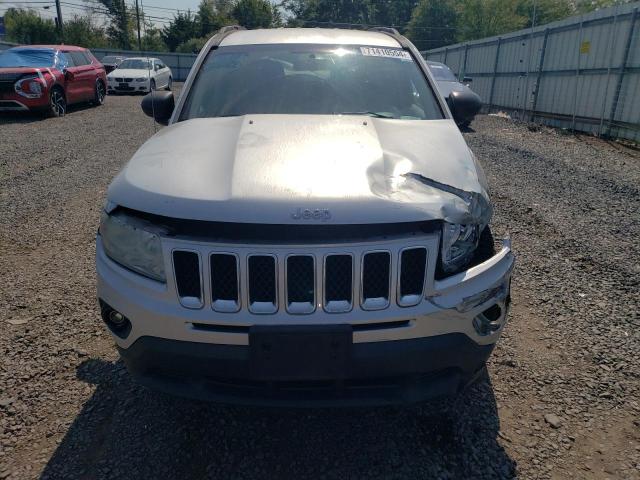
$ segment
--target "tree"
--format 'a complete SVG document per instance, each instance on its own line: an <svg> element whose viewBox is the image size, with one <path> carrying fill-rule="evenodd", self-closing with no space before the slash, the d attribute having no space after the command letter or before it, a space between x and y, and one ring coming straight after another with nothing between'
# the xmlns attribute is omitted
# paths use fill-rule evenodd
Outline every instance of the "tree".
<svg viewBox="0 0 640 480"><path fill-rule="evenodd" d="M517 10L518 0L459 0L458 31L458 41L464 41L482 38L517 30L523 28L527 22L527 18L519 15Z"/></svg>
<svg viewBox="0 0 640 480"><path fill-rule="evenodd" d="M153 23L145 21L144 24L144 33L141 38L142 50L147 51L159 51L157 52L167 51L168 49L162 38L162 33L161 29L154 27Z"/></svg>
<svg viewBox="0 0 640 480"><path fill-rule="evenodd" d="M238 0L235 4L232 10L232 14L238 23L248 29L263 28L269 28L274 20L273 7L267 0Z"/></svg>
<svg viewBox="0 0 640 480"><path fill-rule="evenodd" d="M131 9L127 7L124 0L98 0L108 11L107 15L110 17L110 23L107 28L107 32L111 45L124 50L131 50L133 36L135 17L135 12Z"/></svg>
<svg viewBox="0 0 640 480"><path fill-rule="evenodd" d="M452 0L421 0L414 10L407 29L407 35L419 50L426 50L450 44L455 42L457 14L453 4Z"/></svg>
<svg viewBox="0 0 640 480"><path fill-rule="evenodd" d="M320 23L353 24L361 24L376 25L376 0L370 0L283 0L282 5L284 9L290 13L289 25L294 26L302 26L316 22Z"/></svg>
<svg viewBox="0 0 640 480"><path fill-rule="evenodd" d="M42 19L34 10L26 9L9 8L4 15L6 34L6 40L18 43L31 44L44 43L42 44L55 43L59 41L58 35L54 21L50 19Z"/></svg>
<svg viewBox="0 0 640 480"><path fill-rule="evenodd" d="M527 19L523 27L531 27L534 20L535 13L535 26L541 25L566 18L576 13L573 3L569 0L519 0L516 10L517 14Z"/></svg>
<svg viewBox="0 0 640 480"><path fill-rule="evenodd" d="M64 21L64 37L65 43L73 45L80 45L87 48L103 48L108 46L108 39L103 28L94 25L90 16L80 16L76 15L70 20Z"/></svg>
<svg viewBox="0 0 640 480"><path fill-rule="evenodd" d="M200 38L193 38L183 43L176 48L176 52L183 53L198 53L203 48L207 41L208 41L209 37L202 37Z"/></svg>
<svg viewBox="0 0 640 480"><path fill-rule="evenodd" d="M405 34L413 13L420 3L418 0L395 0L388 2L371 2L374 7L374 11L373 22L378 25L392 26L399 30L401 33Z"/></svg>
<svg viewBox="0 0 640 480"><path fill-rule="evenodd" d="M170 51L175 51L178 46L193 38L197 38L199 33L199 26L196 19L189 10L185 13L179 12L169 24L163 28L161 35L164 42Z"/></svg>
<svg viewBox="0 0 640 480"><path fill-rule="evenodd" d="M225 25L231 23L231 20L228 16L229 11L227 9L224 13L219 10L216 0L201 0L196 15L200 36L205 37L218 30Z"/></svg>

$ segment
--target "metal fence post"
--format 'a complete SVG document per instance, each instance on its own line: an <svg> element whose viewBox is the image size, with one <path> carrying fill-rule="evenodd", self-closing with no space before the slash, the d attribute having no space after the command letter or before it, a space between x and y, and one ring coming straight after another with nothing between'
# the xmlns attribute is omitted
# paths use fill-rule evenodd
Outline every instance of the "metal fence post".
<svg viewBox="0 0 640 480"><path fill-rule="evenodd" d="M465 44L464 55L462 67L462 74L461 76L459 72L459 80L462 81L464 76L466 75L467 53L468 55L468 44L469 43Z"/></svg>
<svg viewBox="0 0 640 480"><path fill-rule="evenodd" d="M444 55L444 59L442 63L444 63L446 66L447 60L448 52L448 48L446 47L445 47Z"/></svg>
<svg viewBox="0 0 640 480"><path fill-rule="evenodd" d="M180 62L180 57L181 57L178 53L177 58L177 69L179 81L183 81L181 69Z"/></svg>
<svg viewBox="0 0 640 480"><path fill-rule="evenodd" d="M598 136L602 136L603 132L606 103L610 81L611 79L612 62L610 58L609 60L607 70L607 78L604 92L602 100L602 104L598 134ZM617 13L614 17L612 26L610 28L610 32L607 45L607 51L610 52L612 51L612 45L614 34L616 31L616 27L618 19Z"/></svg>
<svg viewBox="0 0 640 480"><path fill-rule="evenodd" d="M634 8L631 19L628 36L627 36L623 59L619 71L619 76L614 95L608 126L608 135L611 131L611 126L615 119L616 113L624 76L628 60L630 48L633 37L638 10L638 8Z"/></svg>
<svg viewBox="0 0 640 480"><path fill-rule="evenodd" d="M581 47L582 40L583 24L581 20L578 37L577 54L577 60L575 80L574 98L573 107L572 117L571 130L575 130L576 114L577 107L578 89L580 74Z"/></svg>
<svg viewBox="0 0 640 480"><path fill-rule="evenodd" d="M543 43L540 55L540 59L536 79L535 90L533 94L533 99L532 106L530 122L534 122L538 97L540 88L540 84L543 70L546 48L550 29L546 28L544 34Z"/></svg>
<svg viewBox="0 0 640 480"><path fill-rule="evenodd" d="M496 49L496 53L494 63L493 73L491 82L489 99L488 106L488 114L491 110L493 105L493 99L494 89L497 73L501 43L501 37L498 37Z"/></svg>

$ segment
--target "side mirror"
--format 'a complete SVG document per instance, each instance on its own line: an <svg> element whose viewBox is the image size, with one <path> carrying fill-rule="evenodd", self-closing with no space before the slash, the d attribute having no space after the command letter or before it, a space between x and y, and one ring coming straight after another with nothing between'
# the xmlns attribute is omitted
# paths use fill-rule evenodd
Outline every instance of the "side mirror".
<svg viewBox="0 0 640 480"><path fill-rule="evenodd" d="M447 98L447 103L457 125L461 125L471 121L476 114L480 111L482 105L481 98L472 91L466 89L463 91L452 91Z"/></svg>
<svg viewBox="0 0 640 480"><path fill-rule="evenodd" d="M74 78L74 76L72 72L65 68L63 72L66 81L72 81Z"/></svg>
<svg viewBox="0 0 640 480"><path fill-rule="evenodd" d="M141 107L145 114L153 118L160 124L167 125L175 106L173 93L169 91L153 91L144 96L141 103Z"/></svg>
<svg viewBox="0 0 640 480"><path fill-rule="evenodd" d="M471 77L465 76L463 78L463 83L468 84L468 83L472 83L473 79Z"/></svg>

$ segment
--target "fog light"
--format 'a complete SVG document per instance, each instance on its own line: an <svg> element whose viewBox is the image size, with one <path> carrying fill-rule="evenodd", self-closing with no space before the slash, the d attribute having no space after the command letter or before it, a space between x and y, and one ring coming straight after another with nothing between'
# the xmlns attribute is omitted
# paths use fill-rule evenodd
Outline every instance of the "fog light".
<svg viewBox="0 0 640 480"><path fill-rule="evenodd" d="M502 316L502 308L497 304L494 305L485 310L473 319L473 324L474 328L479 335L484 336L492 334L500 329L503 324L499 321Z"/></svg>
<svg viewBox="0 0 640 480"><path fill-rule="evenodd" d="M101 312L101 316L103 320L112 333L123 339L127 337L131 331L132 326L130 320L125 316L100 299L99 301Z"/></svg>
<svg viewBox="0 0 640 480"><path fill-rule="evenodd" d="M119 312L112 310L109 314L109 319L111 323L112 323L116 326L122 326L126 320L126 317Z"/></svg>

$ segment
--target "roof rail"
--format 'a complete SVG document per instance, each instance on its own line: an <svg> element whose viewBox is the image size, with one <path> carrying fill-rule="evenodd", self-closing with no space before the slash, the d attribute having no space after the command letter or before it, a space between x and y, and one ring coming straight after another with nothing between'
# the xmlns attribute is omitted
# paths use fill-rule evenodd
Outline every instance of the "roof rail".
<svg viewBox="0 0 640 480"><path fill-rule="evenodd" d="M230 33L234 31L242 30L246 30L246 28L240 25L228 25L230 26L225 26L221 27L217 33L220 34L226 34Z"/></svg>
<svg viewBox="0 0 640 480"><path fill-rule="evenodd" d="M399 31L396 28L379 26L377 27L370 27L369 30L372 31L377 31L383 33L394 36L396 35L400 35Z"/></svg>
<svg viewBox="0 0 640 480"><path fill-rule="evenodd" d="M384 27L378 26L380 27L371 27L367 30L382 33L392 37L404 48L410 48L411 44L397 29L390 27Z"/></svg>

